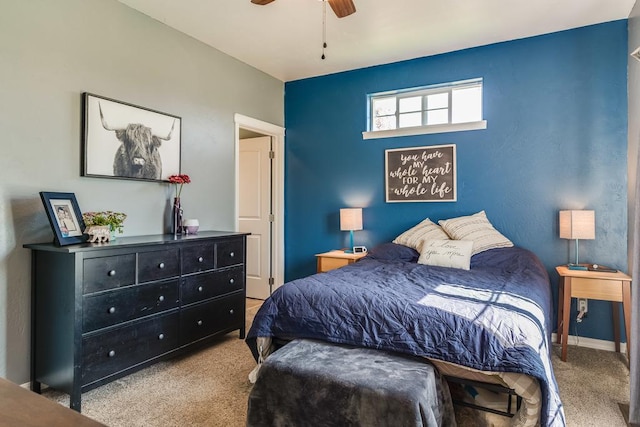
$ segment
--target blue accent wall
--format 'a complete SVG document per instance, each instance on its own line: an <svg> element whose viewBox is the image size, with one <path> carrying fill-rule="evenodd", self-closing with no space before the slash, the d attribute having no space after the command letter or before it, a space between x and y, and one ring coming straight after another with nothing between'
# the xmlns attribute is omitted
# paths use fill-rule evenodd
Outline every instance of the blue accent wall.
<svg viewBox="0 0 640 427"><path fill-rule="evenodd" d="M285 85L286 165L285 182L285 248L287 281L315 273L315 253L348 246L348 232L339 231L339 209L343 207L363 207L364 230L355 232L355 243L371 247L394 238L426 217L437 220L484 211L495 227L519 246L535 251L549 271L556 307L558 277L553 267L574 258L574 242L558 238L558 210L584 208L596 211L596 240L580 241L580 262L595 262L627 271L627 20L622 20L588 27L396 63L290 82ZM367 94L377 92L463 80L483 77L484 87L483 109L488 125L486 130L365 140L361 137L367 123ZM385 203L384 149L455 143L457 150L457 201L432 203ZM571 334L612 341L611 303L590 300L588 319L577 325L572 314Z"/></svg>

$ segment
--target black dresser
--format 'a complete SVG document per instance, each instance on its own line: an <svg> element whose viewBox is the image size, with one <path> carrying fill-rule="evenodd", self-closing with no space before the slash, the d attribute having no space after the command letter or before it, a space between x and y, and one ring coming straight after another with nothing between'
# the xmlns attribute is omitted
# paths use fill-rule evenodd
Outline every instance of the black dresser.
<svg viewBox="0 0 640 427"><path fill-rule="evenodd" d="M246 233L202 231L197 234L175 238L171 235L124 237L102 245L89 243L60 247L49 243L24 245L32 251L32 320L31 389L39 393L43 383L70 394L70 408L81 411L81 393L131 373L165 358L205 345L215 336L239 330L241 340L245 335L245 277Z"/></svg>

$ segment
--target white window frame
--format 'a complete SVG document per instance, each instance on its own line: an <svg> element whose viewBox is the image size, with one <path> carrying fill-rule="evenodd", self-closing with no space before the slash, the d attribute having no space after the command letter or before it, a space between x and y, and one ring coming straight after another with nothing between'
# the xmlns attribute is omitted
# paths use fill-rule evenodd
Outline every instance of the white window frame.
<svg viewBox="0 0 640 427"><path fill-rule="evenodd" d="M452 96L453 90L469 87L479 86L483 89L483 82L482 78L467 80L423 87L370 94L368 96L368 121L367 125L368 131L362 132L363 139L371 139L415 135L487 129L487 120L458 123L451 123L453 107L452 102ZM405 127L387 130L372 130L372 124L374 120L373 102L377 99L395 97L396 103L395 118L396 116L396 124L399 124L400 118L400 112L399 105L401 99L428 95L439 94L444 93L448 94L449 101L448 106L448 123L429 125L424 124L420 126L409 127ZM424 106L422 110L424 123L424 116L427 111ZM481 109L481 117L483 113Z"/></svg>

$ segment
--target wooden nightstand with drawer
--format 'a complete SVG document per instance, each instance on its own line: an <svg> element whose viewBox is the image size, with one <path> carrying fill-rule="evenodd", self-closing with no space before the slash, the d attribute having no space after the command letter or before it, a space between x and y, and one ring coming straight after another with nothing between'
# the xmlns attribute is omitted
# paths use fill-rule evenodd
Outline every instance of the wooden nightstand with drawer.
<svg viewBox="0 0 640 427"><path fill-rule="evenodd" d="M315 255L317 259L317 273L325 272L351 264L366 256L368 253L346 253L342 250L335 250Z"/></svg>
<svg viewBox="0 0 640 427"><path fill-rule="evenodd" d="M631 347L630 341L631 305L631 277L621 272L603 272L568 269L566 265L555 267L560 276L559 289L558 318L557 343L562 345L561 360L566 362L567 354L567 346L571 298L581 298L608 301L612 301L615 348L620 353L619 302L623 304L624 321L627 340L627 358Z"/></svg>

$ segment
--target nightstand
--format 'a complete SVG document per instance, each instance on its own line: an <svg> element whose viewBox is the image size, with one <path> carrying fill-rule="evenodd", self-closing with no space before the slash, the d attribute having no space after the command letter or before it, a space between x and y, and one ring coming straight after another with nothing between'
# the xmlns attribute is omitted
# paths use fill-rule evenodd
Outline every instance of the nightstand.
<svg viewBox="0 0 640 427"><path fill-rule="evenodd" d="M566 265L555 267L560 276L559 289L557 343L562 343L561 360L566 362L571 298L583 298L595 300L611 301L613 310L614 339L616 352L620 352L619 307L618 303L622 302L624 315L625 329L627 340L627 358L629 358L631 343L630 327L631 317L631 277L621 272L610 273L579 270L569 270Z"/></svg>
<svg viewBox="0 0 640 427"><path fill-rule="evenodd" d="M317 258L317 273L325 272L351 264L366 256L368 253L346 253L342 250L335 250L315 255Z"/></svg>

